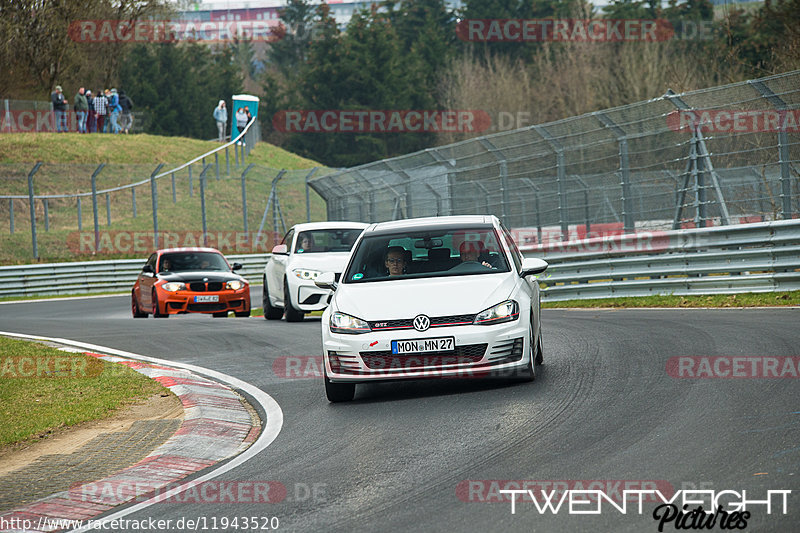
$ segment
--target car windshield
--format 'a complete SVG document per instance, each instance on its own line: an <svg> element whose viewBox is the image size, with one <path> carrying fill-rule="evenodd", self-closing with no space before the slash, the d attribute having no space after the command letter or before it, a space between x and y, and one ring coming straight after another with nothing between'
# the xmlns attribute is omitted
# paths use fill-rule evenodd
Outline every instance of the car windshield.
<svg viewBox="0 0 800 533"><path fill-rule="evenodd" d="M356 249L352 260L342 279L344 283L358 283L406 278L420 278L450 276L490 274L510 271L509 266L494 229L490 227L477 228L462 228L437 231L422 231L418 229L394 234L383 234L365 237Z"/></svg>
<svg viewBox="0 0 800 533"><path fill-rule="evenodd" d="M348 252L352 249L353 245L363 230L359 229L337 229L309 230L300 232L297 239L295 247L295 253L303 253Z"/></svg>
<svg viewBox="0 0 800 533"><path fill-rule="evenodd" d="M159 266L159 272L169 272L192 271L204 270L207 271L229 271L230 269L223 256L217 253L211 252L177 252L162 255Z"/></svg>

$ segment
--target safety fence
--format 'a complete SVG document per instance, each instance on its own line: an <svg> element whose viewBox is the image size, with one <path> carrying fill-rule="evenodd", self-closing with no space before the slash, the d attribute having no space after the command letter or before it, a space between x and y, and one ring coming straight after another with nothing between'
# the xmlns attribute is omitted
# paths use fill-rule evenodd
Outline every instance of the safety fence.
<svg viewBox="0 0 800 533"><path fill-rule="evenodd" d="M589 234L604 235L603 225L612 225L626 232L704 227L794 218L800 210L800 70L766 78L678 94L671 91L652 100L486 136L355 167L313 179L309 184L327 201L328 218L374 222L414 217L459 214L495 214L510 228L535 227L540 238L544 228L556 228L558 233L544 231L546 237L561 241L577 238L575 228L586 228Z"/></svg>
<svg viewBox="0 0 800 533"><path fill-rule="evenodd" d="M696 229L642 232L638 234L586 239L543 245L522 245L521 250L526 257L539 257L549 261L550 267L540 278L544 301L666 294L680 295L800 290L800 220L791 220ZM0 297L120 291L130 290L144 263L144 259L0 267ZM252 283L260 283L269 254L228 255L228 261L243 263L242 274Z"/></svg>

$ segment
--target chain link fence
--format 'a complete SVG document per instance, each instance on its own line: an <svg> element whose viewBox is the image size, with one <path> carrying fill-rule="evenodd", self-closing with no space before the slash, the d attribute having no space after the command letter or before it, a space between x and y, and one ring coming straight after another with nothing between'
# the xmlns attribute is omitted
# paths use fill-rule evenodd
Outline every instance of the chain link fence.
<svg viewBox="0 0 800 533"><path fill-rule="evenodd" d="M494 134L355 167L312 179L309 185L327 201L327 218L373 222L415 217L463 214L496 214L511 228L535 228L523 245L643 230L676 229L792 218L800 211L799 195L800 171L800 70L766 78L680 94L669 91L660 98L506 132Z"/></svg>

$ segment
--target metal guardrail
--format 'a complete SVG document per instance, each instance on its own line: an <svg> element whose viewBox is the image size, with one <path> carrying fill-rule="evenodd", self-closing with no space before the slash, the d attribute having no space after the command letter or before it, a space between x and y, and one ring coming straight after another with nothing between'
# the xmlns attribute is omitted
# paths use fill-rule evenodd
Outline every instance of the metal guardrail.
<svg viewBox="0 0 800 533"><path fill-rule="evenodd" d="M60 295L122 291L129 291L147 259L131 259L129 260L117 260L8 266L0 266L0 297ZM231 255L225 256L230 263L237 262L242 263L243 267L238 273L245 277L252 284L261 282L263 271L270 254L249 254L247 255Z"/></svg>
<svg viewBox="0 0 800 533"><path fill-rule="evenodd" d="M543 284L543 300L548 301L579 299L656 295L726 294L796 290L800 289L800 219L722 227L640 233L520 248L526 256L541 257L551 264L540 280Z"/></svg>
<svg viewBox="0 0 800 533"><path fill-rule="evenodd" d="M665 294L682 295L800 290L800 219L710 228L646 232L532 246L520 246L524 255L543 258L551 264L541 279L544 301ZM142 259L135 259L0 267L0 297L123 291L131 288L144 263ZM228 261L243 263L242 274L252 283L259 283L269 254L227 255Z"/></svg>

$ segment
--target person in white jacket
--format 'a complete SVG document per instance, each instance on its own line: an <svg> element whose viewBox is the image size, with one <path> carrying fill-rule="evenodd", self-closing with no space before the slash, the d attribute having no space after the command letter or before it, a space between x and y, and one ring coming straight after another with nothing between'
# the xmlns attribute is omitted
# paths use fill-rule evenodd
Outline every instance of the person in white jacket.
<svg viewBox="0 0 800 533"><path fill-rule="evenodd" d="M225 138L225 134L227 121L228 118L226 105L224 100L220 100L217 107L214 109L213 116L216 122L218 130L218 134L219 142L224 142Z"/></svg>

